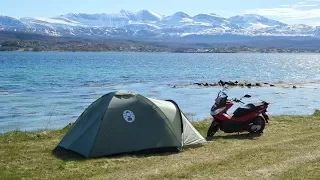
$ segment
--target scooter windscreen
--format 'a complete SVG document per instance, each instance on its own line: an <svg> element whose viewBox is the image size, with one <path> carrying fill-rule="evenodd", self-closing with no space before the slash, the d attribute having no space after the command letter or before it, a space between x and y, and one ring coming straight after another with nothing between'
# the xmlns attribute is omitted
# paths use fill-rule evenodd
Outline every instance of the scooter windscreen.
<svg viewBox="0 0 320 180"><path fill-rule="evenodd" d="M222 91L221 90L218 94L217 99L216 97L215 104L219 107L224 106L225 105L227 101L227 96L228 98L227 94Z"/></svg>

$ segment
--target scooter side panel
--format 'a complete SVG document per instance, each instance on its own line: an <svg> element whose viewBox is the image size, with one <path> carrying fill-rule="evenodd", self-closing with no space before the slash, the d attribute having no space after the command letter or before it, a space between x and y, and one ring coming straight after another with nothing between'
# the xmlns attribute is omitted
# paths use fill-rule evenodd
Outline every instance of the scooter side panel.
<svg viewBox="0 0 320 180"><path fill-rule="evenodd" d="M232 119L230 120L235 121L243 121L241 122L247 121L256 117L257 117L257 112L254 112L250 113L244 116L238 117L232 117Z"/></svg>

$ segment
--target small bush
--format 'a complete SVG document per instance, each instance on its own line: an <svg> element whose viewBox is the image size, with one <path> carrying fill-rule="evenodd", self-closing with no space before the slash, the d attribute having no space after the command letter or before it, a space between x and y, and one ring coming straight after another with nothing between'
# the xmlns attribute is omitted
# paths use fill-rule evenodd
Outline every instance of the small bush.
<svg viewBox="0 0 320 180"><path fill-rule="evenodd" d="M315 110L314 114L312 115L315 116L320 116L320 110Z"/></svg>

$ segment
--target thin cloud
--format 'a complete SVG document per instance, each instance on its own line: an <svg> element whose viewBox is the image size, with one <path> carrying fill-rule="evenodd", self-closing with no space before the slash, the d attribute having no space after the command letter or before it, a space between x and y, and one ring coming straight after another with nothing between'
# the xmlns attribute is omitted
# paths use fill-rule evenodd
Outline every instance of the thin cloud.
<svg viewBox="0 0 320 180"><path fill-rule="evenodd" d="M262 15L267 16L276 16L281 18L294 19L305 19L320 18L320 9L302 10L291 8L272 8L268 9L262 9L250 10L246 12L249 13L253 13Z"/></svg>
<svg viewBox="0 0 320 180"><path fill-rule="evenodd" d="M320 6L319 4L295 4L293 5L282 5L279 7L284 7L297 8L312 7L316 7Z"/></svg>
<svg viewBox="0 0 320 180"><path fill-rule="evenodd" d="M308 0L304 1L298 2L297 3L289 5L288 4L284 5L279 6L281 7L271 8L267 8L255 9L247 10L246 13L252 13L261 15L266 16L271 16L286 20L291 20L289 21L296 20L309 20L309 23L312 19L314 23L311 24L316 24L319 22L320 16L320 0ZM318 22L313 20L318 19Z"/></svg>

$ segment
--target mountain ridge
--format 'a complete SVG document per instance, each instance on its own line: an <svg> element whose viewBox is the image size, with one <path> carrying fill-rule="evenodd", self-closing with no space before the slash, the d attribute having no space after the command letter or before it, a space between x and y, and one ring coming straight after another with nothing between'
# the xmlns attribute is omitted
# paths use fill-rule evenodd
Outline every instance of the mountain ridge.
<svg viewBox="0 0 320 180"><path fill-rule="evenodd" d="M261 37L291 37L289 38L299 37L320 38L320 27L301 24L291 25L256 14L249 14L239 15L227 18L218 15L213 13L202 13L192 16L181 11L168 16L162 15L145 9L137 12L122 10L117 13L97 13L93 14L81 13L70 13L49 18L40 17L36 18L25 17L17 19L7 16L0 16L0 31L14 31L36 33L44 35L57 36L95 38L125 38L129 39L138 37L145 38L153 38L164 39L168 37L181 38L192 36L230 36L243 36L248 38Z"/></svg>

